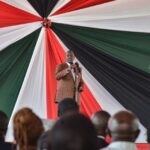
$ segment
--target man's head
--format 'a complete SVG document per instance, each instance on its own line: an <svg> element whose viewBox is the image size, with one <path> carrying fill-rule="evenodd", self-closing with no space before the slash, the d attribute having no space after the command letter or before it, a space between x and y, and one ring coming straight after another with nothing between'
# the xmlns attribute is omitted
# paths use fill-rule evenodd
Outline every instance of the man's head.
<svg viewBox="0 0 150 150"><path fill-rule="evenodd" d="M97 135L100 135L105 137L107 133L107 129L109 128L107 128L109 117L110 119L110 114L108 112L104 111L99 111L95 113L94 114L91 119L93 124L94 124L95 127L97 132Z"/></svg>
<svg viewBox="0 0 150 150"><path fill-rule="evenodd" d="M52 138L50 142L50 147L47 149L50 150L98 150L97 143L97 138L95 129L92 123L88 118L81 114L77 113L73 114L69 114L62 117L58 120L54 126L51 131L51 136Z"/></svg>
<svg viewBox="0 0 150 150"><path fill-rule="evenodd" d="M2 111L0 111L0 138L4 138L7 130L8 122L8 118L6 114Z"/></svg>
<svg viewBox="0 0 150 150"><path fill-rule="evenodd" d="M134 142L136 139L139 133L139 122L136 116L132 112L126 111L121 111L112 116L109 120L108 126L112 140L113 141L125 141Z"/></svg>
<svg viewBox="0 0 150 150"><path fill-rule="evenodd" d="M66 52L66 61L69 63L73 63L74 59L75 59L75 55L74 55L73 51L70 50Z"/></svg>
<svg viewBox="0 0 150 150"><path fill-rule="evenodd" d="M59 103L58 108L58 116L60 117L67 113L75 112L79 112L79 107L77 103L76 103L74 99L70 98L66 98L64 99Z"/></svg>

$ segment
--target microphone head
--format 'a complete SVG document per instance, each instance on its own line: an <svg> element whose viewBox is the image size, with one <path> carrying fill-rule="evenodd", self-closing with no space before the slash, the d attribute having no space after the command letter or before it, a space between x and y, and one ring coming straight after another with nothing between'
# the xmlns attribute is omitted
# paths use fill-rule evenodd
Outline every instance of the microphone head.
<svg viewBox="0 0 150 150"><path fill-rule="evenodd" d="M79 67L79 63L77 62L75 62L75 64L78 68Z"/></svg>

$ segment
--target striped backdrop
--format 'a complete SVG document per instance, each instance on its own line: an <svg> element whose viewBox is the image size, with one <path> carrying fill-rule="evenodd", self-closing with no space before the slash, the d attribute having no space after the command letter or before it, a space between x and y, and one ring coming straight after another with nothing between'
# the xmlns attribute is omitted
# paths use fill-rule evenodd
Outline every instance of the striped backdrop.
<svg viewBox="0 0 150 150"><path fill-rule="evenodd" d="M12 127L12 119L15 112L22 107L30 107L42 118L57 119L57 106L54 102L56 90L55 69L57 64L65 62L65 52L69 49L75 52L76 58L83 70L83 77L85 85L85 89L81 96L82 103L80 111L89 116L98 110L105 110L112 114L120 110L125 109L131 110L139 117L140 121L141 134L136 142L145 143L145 135L146 129L150 124L150 0L37 0L0 0L0 89L0 110L5 111L10 118L9 127ZM43 27L43 22L44 18L50 19L52 23L51 29ZM8 140L9 138L11 133L8 133Z"/></svg>

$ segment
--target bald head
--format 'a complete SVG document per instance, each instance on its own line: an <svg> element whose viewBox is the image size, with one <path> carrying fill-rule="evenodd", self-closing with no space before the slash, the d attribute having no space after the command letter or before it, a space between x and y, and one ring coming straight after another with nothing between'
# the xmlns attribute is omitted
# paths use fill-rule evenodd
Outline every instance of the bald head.
<svg viewBox="0 0 150 150"><path fill-rule="evenodd" d="M108 112L104 111L99 111L97 112L93 115L91 119L93 124L94 124L95 127L97 132L97 135L106 136L107 131L107 127L108 121L110 117L110 114Z"/></svg>
<svg viewBox="0 0 150 150"><path fill-rule="evenodd" d="M139 122L136 116L132 112L126 111L121 111L117 113L111 117L109 121L108 126L112 139L112 141L130 141L134 142L137 137L139 133Z"/></svg>

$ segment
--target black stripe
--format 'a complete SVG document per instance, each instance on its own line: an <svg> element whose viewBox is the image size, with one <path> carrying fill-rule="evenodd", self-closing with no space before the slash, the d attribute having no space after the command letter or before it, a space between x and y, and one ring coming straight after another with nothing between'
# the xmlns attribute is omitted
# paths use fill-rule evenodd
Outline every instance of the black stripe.
<svg viewBox="0 0 150 150"><path fill-rule="evenodd" d="M58 1L59 0L28 0L28 1L40 15L41 17L46 18L50 13Z"/></svg>

